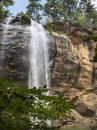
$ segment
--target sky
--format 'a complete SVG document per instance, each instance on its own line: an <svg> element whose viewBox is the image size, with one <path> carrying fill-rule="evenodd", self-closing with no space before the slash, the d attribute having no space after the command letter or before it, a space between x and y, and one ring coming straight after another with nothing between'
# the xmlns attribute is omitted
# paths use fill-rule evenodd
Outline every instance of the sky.
<svg viewBox="0 0 97 130"><path fill-rule="evenodd" d="M12 14L12 15L16 16L18 14L16 13L24 12L25 14L26 10L26 6L28 5L28 0L14 0L15 2L14 6L10 6L9 9ZM92 2L94 3L92 4L95 4L96 9L97 7L97 0L96 0ZM44 2L45 0L42 1Z"/></svg>
<svg viewBox="0 0 97 130"><path fill-rule="evenodd" d="M16 16L18 14L16 13L24 12L25 13L26 12L26 8L28 4L28 0L14 0L15 3L14 6L10 6L9 9L12 14L12 15ZM45 1L46 0L42 0L43 4Z"/></svg>
<svg viewBox="0 0 97 130"><path fill-rule="evenodd" d="M19 13L22 12L26 12L26 7L28 4L28 0L14 0L15 3L14 6L10 6L9 9L12 14L12 15L16 16L18 12Z"/></svg>
<svg viewBox="0 0 97 130"><path fill-rule="evenodd" d="M97 0L92 0L92 3L95 4L96 9L97 7Z"/></svg>

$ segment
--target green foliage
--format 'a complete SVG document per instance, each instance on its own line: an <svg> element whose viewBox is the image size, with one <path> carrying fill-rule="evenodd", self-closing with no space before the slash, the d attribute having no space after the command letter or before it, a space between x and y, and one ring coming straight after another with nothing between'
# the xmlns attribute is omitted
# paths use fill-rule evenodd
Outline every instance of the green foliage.
<svg viewBox="0 0 97 130"><path fill-rule="evenodd" d="M47 23L44 25L44 29L45 27L51 34L53 31L53 24L51 23Z"/></svg>
<svg viewBox="0 0 97 130"><path fill-rule="evenodd" d="M97 36L95 34L92 39L94 40L95 43L97 40Z"/></svg>
<svg viewBox="0 0 97 130"><path fill-rule="evenodd" d="M63 21L61 20L67 21L71 21L72 19L72 23L74 21L76 17L76 13L78 1L76 0L61 0L63 1L57 0L47 0L44 6L44 14L48 17L52 19L54 21Z"/></svg>
<svg viewBox="0 0 97 130"><path fill-rule="evenodd" d="M7 7L14 4L14 1L12 0L0 0L0 3L6 7Z"/></svg>
<svg viewBox="0 0 97 130"><path fill-rule="evenodd" d="M41 0L28 0L27 11L25 15L29 17L38 22L40 22L42 19L43 15L55 22L58 21L64 21L70 23L68 22L77 23L77 22L81 23L81 24L86 26L87 24L87 28L89 26L97 26L97 11L92 3L92 1L90 0L79 0L81 1L75 0L46 0L44 6ZM14 4L14 0L1 0L0 3L0 20L1 20L7 16L9 12L8 8L9 6ZM18 14L20 15L24 15L23 12L21 13Z"/></svg>
<svg viewBox="0 0 97 130"><path fill-rule="evenodd" d="M28 6L27 7L27 15L34 20L38 22L42 19L40 12L43 8L41 1L42 0L35 0L31 1L33 0L28 0L29 2Z"/></svg>
<svg viewBox="0 0 97 130"><path fill-rule="evenodd" d="M80 15L77 17L77 21L83 25L85 24L85 20L84 16Z"/></svg>
<svg viewBox="0 0 97 130"><path fill-rule="evenodd" d="M19 13L16 15L21 17L21 19L20 24L23 25L31 25L31 21L29 15L26 13L20 12L22 13Z"/></svg>
<svg viewBox="0 0 97 130"><path fill-rule="evenodd" d="M91 0L79 0L81 1L75 0L61 0L63 1L57 0L47 0L44 6L44 15L45 15L53 21L55 22L56 21L62 21L75 23L76 22L80 22L81 24L87 26L85 25L90 26L96 26L97 12L97 11L94 7L94 5L93 5Z"/></svg>
<svg viewBox="0 0 97 130"><path fill-rule="evenodd" d="M31 24L31 21L28 15L27 14L23 14L22 16L21 14L21 24L24 25L24 24L29 25Z"/></svg>
<svg viewBox="0 0 97 130"><path fill-rule="evenodd" d="M6 17L8 12L4 9L3 5L0 3L0 21Z"/></svg>
<svg viewBox="0 0 97 130"><path fill-rule="evenodd" d="M79 4L80 14L84 17L84 21L85 25L90 26L96 25L95 24L96 21L95 18L97 19L96 11L97 13L97 11L92 3L92 0L81 0Z"/></svg>
<svg viewBox="0 0 97 130"><path fill-rule="evenodd" d="M13 0L0 0L0 21L5 18L8 14L9 13L8 6L13 5L14 4Z"/></svg>
<svg viewBox="0 0 97 130"><path fill-rule="evenodd" d="M76 17L77 22L81 24L82 26L85 25L85 15L84 17L80 8L78 8L76 14L77 12L77 19Z"/></svg>
<svg viewBox="0 0 97 130"><path fill-rule="evenodd" d="M97 10L94 9L92 15L92 23L94 27L96 26L97 28Z"/></svg>
<svg viewBox="0 0 97 130"><path fill-rule="evenodd" d="M50 18L54 21L62 20L61 19L62 9L63 7L62 2L58 0L47 0L44 6L44 13L47 17L48 15L48 18Z"/></svg>
<svg viewBox="0 0 97 130"><path fill-rule="evenodd" d="M53 30L52 19L48 18L46 18L46 21L44 27L45 28L46 28L51 34Z"/></svg>
<svg viewBox="0 0 97 130"><path fill-rule="evenodd" d="M30 130L32 126L32 130L52 130L57 129L51 127L47 124L46 120L48 120L55 119L53 120L59 119L63 117L66 118L69 113L71 108L73 108L72 104L70 104L68 100L63 97L62 95L56 96L47 96L43 93L49 92L48 91L45 86L42 88L36 89L35 87L32 89L27 89L27 87L25 87L17 83L11 82L9 82L3 79L0 79L0 130Z"/></svg>
<svg viewBox="0 0 97 130"><path fill-rule="evenodd" d="M97 63L97 46L95 49L95 55L93 59L95 63L96 61ZM93 42L97 42L97 36L94 35L92 39L95 41Z"/></svg>
<svg viewBox="0 0 97 130"><path fill-rule="evenodd" d="M23 12L21 12L16 15L18 16L22 16L26 14Z"/></svg>
<svg viewBox="0 0 97 130"><path fill-rule="evenodd" d="M50 33L55 32L60 34L64 34L65 30L64 32L64 22L56 21L58 22L51 22L51 20L49 20L49 22L48 20L44 26Z"/></svg>
<svg viewBox="0 0 97 130"><path fill-rule="evenodd" d="M97 46L95 49L95 55L93 59L95 63L96 61L97 63Z"/></svg>
<svg viewBox="0 0 97 130"><path fill-rule="evenodd" d="M92 4L92 0L79 0L81 1L75 0L46 0L45 4L43 6L42 0L28 0L27 11L25 15L29 17L38 22L42 21L43 15L55 22L58 21L64 21L69 23L69 22L73 23L77 22L82 24L83 25L88 27L89 26L93 26L93 27L97 26L97 10L96 10L94 5ZM7 16L9 12L8 8L9 6L14 4L14 0L0 0L0 20L1 20ZM24 15L23 13L19 13L19 15ZM49 28L48 26L47 28ZM51 31L51 28L50 29Z"/></svg>
<svg viewBox="0 0 97 130"><path fill-rule="evenodd" d="M0 22L5 16L5 12L2 7L2 5L0 5Z"/></svg>

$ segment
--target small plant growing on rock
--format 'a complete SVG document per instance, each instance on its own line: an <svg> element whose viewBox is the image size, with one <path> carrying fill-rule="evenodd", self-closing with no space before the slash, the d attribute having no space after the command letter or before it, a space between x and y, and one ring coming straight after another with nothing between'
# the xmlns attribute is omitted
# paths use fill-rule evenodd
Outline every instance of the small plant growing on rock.
<svg viewBox="0 0 97 130"><path fill-rule="evenodd" d="M31 25L31 21L29 16L28 15L23 13L23 12L20 13L16 15L21 17L21 19L20 24L23 25Z"/></svg>
<svg viewBox="0 0 97 130"><path fill-rule="evenodd" d="M95 49L95 55L93 59L94 62L97 62L97 46ZM93 42L97 42L97 36L94 35L92 39L95 41Z"/></svg>

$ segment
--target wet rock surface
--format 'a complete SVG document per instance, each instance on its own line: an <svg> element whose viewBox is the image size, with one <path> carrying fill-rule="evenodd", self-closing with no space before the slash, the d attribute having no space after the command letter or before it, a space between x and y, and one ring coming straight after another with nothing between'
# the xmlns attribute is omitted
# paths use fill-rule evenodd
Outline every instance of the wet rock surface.
<svg viewBox="0 0 97 130"><path fill-rule="evenodd" d="M17 81L25 82L27 83L29 67L29 44L30 34L28 29L26 26L25 28L20 25L19 22L20 19L15 18L12 18L12 21L10 21L9 25L7 25L3 23L1 25L2 32L0 34L1 39L0 43L0 69L0 76L9 79ZM17 25L15 24L16 25L13 24L17 22ZM8 26L7 28L5 27Z"/></svg>

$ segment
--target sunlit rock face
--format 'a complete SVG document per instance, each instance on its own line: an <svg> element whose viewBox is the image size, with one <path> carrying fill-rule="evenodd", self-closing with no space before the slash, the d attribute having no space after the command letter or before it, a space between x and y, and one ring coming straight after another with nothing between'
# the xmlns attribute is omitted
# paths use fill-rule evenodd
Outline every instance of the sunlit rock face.
<svg viewBox="0 0 97 130"><path fill-rule="evenodd" d="M78 28L74 27L73 29L72 27L71 33L67 36L63 34L53 33L52 35L54 38L56 42L56 48L57 48L53 72L51 74L51 86L52 92L53 94L57 94L61 93L63 94L71 100L71 102L75 104L75 111L72 112L72 114L75 118L76 120L73 122L81 124L82 123L87 126L97 123L96 121L97 111L96 109L97 105L97 81L97 64L93 62L94 50L96 43L94 43L91 39L93 32L83 28ZM69 122L66 124L69 124L70 120L66 122Z"/></svg>
<svg viewBox="0 0 97 130"><path fill-rule="evenodd" d="M70 35L70 38L62 34L53 33L53 37L55 38L56 42L57 51L57 55L55 59L55 63L54 72L52 75L52 84L59 86L64 86L62 87L69 85L73 85L80 89L83 89L88 90L92 89L92 83L95 82L95 78L93 74L93 58L92 51L93 49L92 44L88 39L88 42L85 35L83 39L87 41L82 41L84 40L80 38L81 34L80 35L78 39L77 36Z"/></svg>

